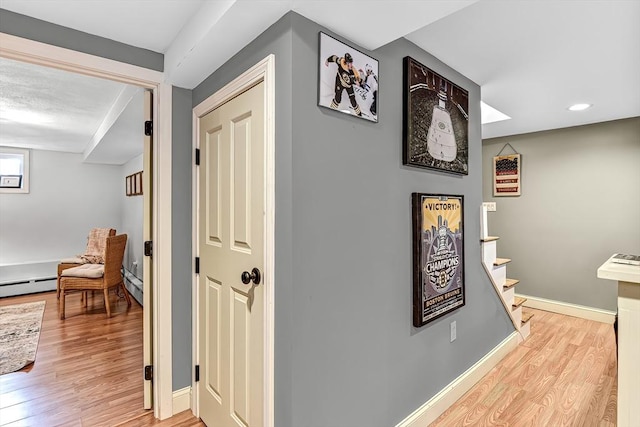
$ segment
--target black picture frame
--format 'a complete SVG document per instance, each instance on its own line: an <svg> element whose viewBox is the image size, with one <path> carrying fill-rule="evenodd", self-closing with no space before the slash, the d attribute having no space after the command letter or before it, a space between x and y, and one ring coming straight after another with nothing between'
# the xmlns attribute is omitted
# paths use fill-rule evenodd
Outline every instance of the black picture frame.
<svg viewBox="0 0 640 427"><path fill-rule="evenodd" d="M403 164L416 167L434 169L457 174L468 175L469 139L469 94L467 90L445 78L407 55L404 59L403 67Z"/></svg>
<svg viewBox="0 0 640 427"><path fill-rule="evenodd" d="M319 32L318 85L318 105L330 109L377 123L379 107L378 96L379 64L377 60L359 50L352 47L323 32ZM343 69L340 64L347 64L343 59L350 57L352 69Z"/></svg>
<svg viewBox="0 0 640 427"><path fill-rule="evenodd" d="M412 193L413 251L413 326L420 327L465 305L466 301L464 263L464 197L460 195L451 195L420 193Z"/></svg>

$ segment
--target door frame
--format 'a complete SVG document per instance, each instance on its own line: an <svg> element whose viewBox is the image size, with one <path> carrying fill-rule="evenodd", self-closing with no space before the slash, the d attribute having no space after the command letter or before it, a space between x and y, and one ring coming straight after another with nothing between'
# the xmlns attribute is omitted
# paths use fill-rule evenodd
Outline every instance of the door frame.
<svg viewBox="0 0 640 427"><path fill-rule="evenodd" d="M153 392L154 416L162 420L173 415L172 358L171 275L171 151L172 85L165 83L164 73L125 63L3 33L0 33L0 57L36 64L134 85L154 91L153 110L155 134L153 140L153 190L154 196L152 208L153 215L152 236L154 243L154 259L152 270L152 287L154 291L152 297L152 345L154 373Z"/></svg>
<svg viewBox="0 0 640 427"><path fill-rule="evenodd" d="M199 195L198 172L195 162L196 149L199 149L199 136L200 132L199 119L229 100L259 83L264 81L265 123L265 187L264 272L263 276L265 293L264 302L264 352L263 356L264 370L264 427L274 427L274 311L275 279L274 271L275 263L275 97L275 55L271 54L193 108L193 139L192 198L193 202L192 239L194 256L199 256L198 230L199 226ZM194 268L192 276L193 289L192 298L192 351L193 367L199 364L199 296L198 276ZM199 399L198 386L192 373L192 388L191 407L195 416L199 417Z"/></svg>

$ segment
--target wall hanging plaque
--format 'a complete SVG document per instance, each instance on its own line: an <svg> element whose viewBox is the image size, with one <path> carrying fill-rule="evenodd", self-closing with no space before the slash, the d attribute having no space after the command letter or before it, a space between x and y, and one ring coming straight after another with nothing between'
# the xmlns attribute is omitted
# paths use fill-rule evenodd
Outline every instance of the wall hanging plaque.
<svg viewBox="0 0 640 427"><path fill-rule="evenodd" d="M522 163L520 154L500 155L500 152L499 155L493 158L493 196L520 196L521 192L521 169Z"/></svg>

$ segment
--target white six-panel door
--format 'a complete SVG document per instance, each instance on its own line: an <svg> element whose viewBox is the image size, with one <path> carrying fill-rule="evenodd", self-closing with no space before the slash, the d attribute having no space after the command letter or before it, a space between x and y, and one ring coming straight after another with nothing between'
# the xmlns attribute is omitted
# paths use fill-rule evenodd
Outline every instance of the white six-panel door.
<svg viewBox="0 0 640 427"><path fill-rule="evenodd" d="M264 335L263 314L265 297L263 284L243 283L240 277L244 271L251 273L254 268L264 273L265 170L264 83L260 83L199 119L200 166L198 170L199 201L198 250L200 259L199 288L199 343L200 379L198 386L200 417L207 425L219 427L236 426L258 427L264 425Z"/></svg>

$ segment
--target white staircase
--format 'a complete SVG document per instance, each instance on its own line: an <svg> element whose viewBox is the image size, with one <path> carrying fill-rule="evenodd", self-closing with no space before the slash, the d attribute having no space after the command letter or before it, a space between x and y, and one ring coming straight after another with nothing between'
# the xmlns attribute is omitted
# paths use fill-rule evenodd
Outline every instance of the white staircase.
<svg viewBox="0 0 640 427"><path fill-rule="evenodd" d="M497 242L499 237L487 236L486 207L482 206L482 231L481 241L482 249L482 260L483 266L489 277L506 310L512 321L515 328L520 334L520 342L524 341L530 334L530 321L534 314L528 313L523 313L523 304L527 299L515 297L515 287L519 280L507 278L507 264L512 260L505 258L497 258Z"/></svg>

